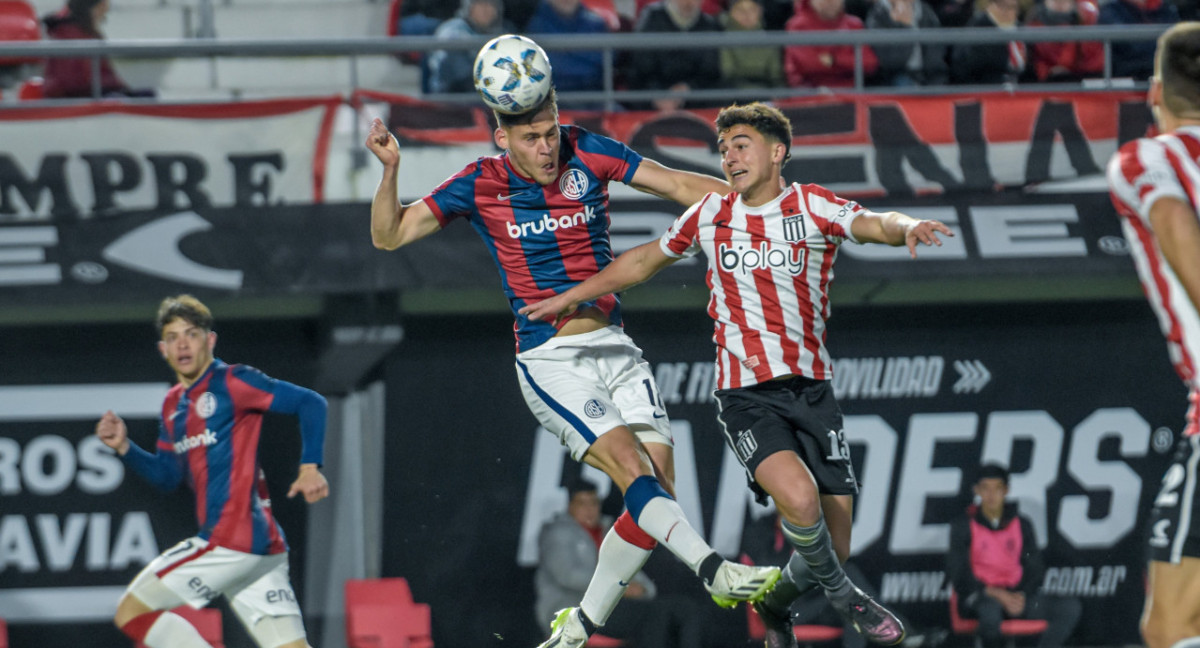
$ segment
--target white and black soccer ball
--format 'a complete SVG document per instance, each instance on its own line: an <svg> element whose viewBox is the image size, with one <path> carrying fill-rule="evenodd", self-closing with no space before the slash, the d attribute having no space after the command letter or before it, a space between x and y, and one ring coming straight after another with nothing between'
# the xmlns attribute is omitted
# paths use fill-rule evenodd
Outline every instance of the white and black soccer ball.
<svg viewBox="0 0 1200 648"><path fill-rule="evenodd" d="M483 46L477 55L474 66L474 85L485 103L496 111L508 114L519 114L535 108L546 98L552 88L551 67L544 51L532 39L514 34L505 34L492 39Z"/></svg>

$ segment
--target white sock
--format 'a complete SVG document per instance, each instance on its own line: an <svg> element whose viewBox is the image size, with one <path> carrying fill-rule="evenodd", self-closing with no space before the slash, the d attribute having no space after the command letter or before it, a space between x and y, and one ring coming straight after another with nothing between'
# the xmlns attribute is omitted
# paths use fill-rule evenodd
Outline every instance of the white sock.
<svg viewBox="0 0 1200 648"><path fill-rule="evenodd" d="M205 641L194 627L182 617L166 610L158 618L150 627L143 642L147 648L212 648L211 644Z"/></svg>
<svg viewBox="0 0 1200 648"><path fill-rule="evenodd" d="M580 607L590 620L598 626L604 625L624 594L627 586L641 569L651 554L651 550L641 548L629 542L620 536L614 527L609 530L600 546L597 565L582 600Z"/></svg>
<svg viewBox="0 0 1200 648"><path fill-rule="evenodd" d="M664 546L685 563L693 572L697 571L702 561L714 551L688 523L682 510L675 500L660 496L651 498L644 506L637 521L640 528Z"/></svg>
<svg viewBox="0 0 1200 648"><path fill-rule="evenodd" d="M1171 648L1200 648L1200 636L1183 639L1177 642L1172 645Z"/></svg>

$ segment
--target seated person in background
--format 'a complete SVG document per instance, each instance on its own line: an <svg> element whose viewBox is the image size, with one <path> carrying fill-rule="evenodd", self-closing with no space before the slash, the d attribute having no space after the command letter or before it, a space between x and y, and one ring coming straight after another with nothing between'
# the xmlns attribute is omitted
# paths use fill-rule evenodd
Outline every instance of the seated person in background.
<svg viewBox="0 0 1200 648"><path fill-rule="evenodd" d="M526 26L526 34L590 34L607 33L610 27L603 17L582 4L580 0L542 0ZM603 58L600 50L551 50L546 52L553 71L554 86L557 92L586 91L603 90ZM589 108L594 106L582 106L559 99L564 106L570 108Z"/></svg>
<svg viewBox="0 0 1200 648"><path fill-rule="evenodd" d="M535 576L536 599L534 613L539 626L545 618L553 618L556 610L577 605L584 595L596 566L599 547L614 520L601 515L601 503L595 484L579 479L568 486L569 497L567 511L559 514L544 524L539 534L539 563ZM635 648L694 648L702 645L704 625L697 606L691 601L683 598L656 598L656 586L642 571L629 582L621 601L600 631L602 635L626 640Z"/></svg>
<svg viewBox="0 0 1200 648"><path fill-rule="evenodd" d="M855 80L855 47L851 45L818 45L798 46L788 45L784 51L784 68L788 85L792 87L853 87ZM785 26L789 32L810 31L863 30L863 23L860 19L845 12L845 0L795 0L795 13ZM876 55L872 48L864 45L861 50L864 76L869 77L875 74L878 64Z"/></svg>
<svg viewBox="0 0 1200 648"><path fill-rule="evenodd" d="M999 85L1006 83L1015 83L1025 69L1027 53L1025 43L1018 41L953 46L951 58L951 82L961 84ZM989 0L986 9L976 12L965 26L1016 31L1018 27L1019 0Z"/></svg>
<svg viewBox="0 0 1200 648"><path fill-rule="evenodd" d="M106 19L110 6L109 0L69 0L66 6L57 13L48 15L43 18L49 38L58 40L91 39L99 40L104 38L98 27ZM46 98L84 98L94 96L93 87L92 58L47 58L43 72L44 82L43 91ZM99 97L123 96L136 97L152 97L155 93L150 90L136 90L129 87L117 74L108 58L101 58L99 64Z"/></svg>
<svg viewBox="0 0 1200 648"><path fill-rule="evenodd" d="M723 87L736 88L778 88L784 85L781 48L777 46L747 46L743 47L724 47L719 51ZM718 21L726 32L760 31L764 29L762 0L731 0L731 5L726 13L721 14Z"/></svg>
<svg viewBox="0 0 1200 648"><path fill-rule="evenodd" d="M1104 62L1104 51L1102 42L1075 42L1037 42L1030 45L1032 62L1037 80L1049 82L1068 82L1100 76L1103 72ZM1098 17L1098 9L1091 0L1045 0L1031 9L1025 21L1026 27L1049 26L1096 25Z"/></svg>
<svg viewBox="0 0 1200 648"><path fill-rule="evenodd" d="M1111 25L1173 24L1180 21L1178 8L1170 2L1163 0L1109 0L1100 5L1098 24ZM1111 48L1112 62L1112 73L1114 77L1130 77L1137 80L1145 80L1150 78L1154 71L1154 54L1156 46L1156 40L1144 40L1140 41L1114 41Z"/></svg>
<svg viewBox="0 0 1200 648"><path fill-rule="evenodd" d="M715 72L720 69L717 48L706 47L684 50L642 50L633 52L629 80L630 90L662 90L672 92L685 92L691 89L714 88L719 78ZM636 32L690 33L695 32L720 32L720 27L715 18L701 12L701 0L662 0L646 7L641 14L635 27ZM685 106L681 97L665 96L652 102L654 108L663 111L676 110ZM686 102L688 107L703 107L714 103L694 100Z"/></svg>
<svg viewBox="0 0 1200 648"><path fill-rule="evenodd" d="M447 40L483 36L494 36L512 31L512 26L503 19L504 6L500 0L464 0L457 15L438 26L434 37ZM477 51L472 50L435 50L429 54L426 62L427 82L427 91L433 93L471 92L474 88L473 67Z"/></svg>
<svg viewBox="0 0 1200 648"><path fill-rule="evenodd" d="M893 45L877 45L873 47L879 63L873 84L889 86L940 85L947 83L949 73L947 61L948 46L942 43L914 43ZM940 28L941 24L934 9L922 0L877 0L867 18L866 25L868 29L895 29L926 30Z"/></svg>
<svg viewBox="0 0 1200 648"><path fill-rule="evenodd" d="M999 648L1005 643L999 628L1004 618L1042 619L1048 621L1048 629L1039 637L1038 648L1059 648L1071 634L1080 616L1081 604L1078 599L1048 595L1038 592L1044 576L1044 566L1031 522L1018 513L1016 504L1006 502L1010 475L1006 469L996 464L987 464L981 468L973 490L979 502L968 507L966 515L952 522L947 562L947 575L957 596L959 611L962 617L979 619L978 635L984 648Z"/></svg>

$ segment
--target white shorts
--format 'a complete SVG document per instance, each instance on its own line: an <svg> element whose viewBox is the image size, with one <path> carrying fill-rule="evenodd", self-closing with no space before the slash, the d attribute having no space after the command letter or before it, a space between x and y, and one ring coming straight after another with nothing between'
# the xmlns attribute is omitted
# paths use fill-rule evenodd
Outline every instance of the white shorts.
<svg viewBox="0 0 1200 648"><path fill-rule="evenodd" d="M177 607L181 602L199 610L218 596L225 595L244 622L250 627L266 616L300 615L301 611L290 583L287 553L262 556L211 545L201 538L193 537L179 543L150 562L129 585L127 591L151 608L157 610ZM166 588L156 587L159 582Z"/></svg>
<svg viewBox="0 0 1200 648"><path fill-rule="evenodd" d="M669 421L648 363L642 357L642 352L619 326L609 326L599 330L581 334L553 338L533 349L516 354L516 369L527 405L540 423L566 446L575 460L581 460L591 445L602 434L620 426L629 426L642 442L672 445Z"/></svg>

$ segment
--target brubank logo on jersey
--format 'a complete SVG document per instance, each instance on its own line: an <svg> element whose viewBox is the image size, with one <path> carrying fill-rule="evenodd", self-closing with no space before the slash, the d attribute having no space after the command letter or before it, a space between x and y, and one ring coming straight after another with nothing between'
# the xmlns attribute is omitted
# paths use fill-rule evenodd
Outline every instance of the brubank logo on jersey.
<svg viewBox="0 0 1200 648"><path fill-rule="evenodd" d="M803 273L807 264L807 250L803 248L789 247L785 248L775 247L763 240L757 247L749 247L742 245L731 246L722 242L718 247L718 258L721 268L728 272L740 271L745 273L757 270L767 270L782 269L793 275L798 275Z"/></svg>
<svg viewBox="0 0 1200 648"><path fill-rule="evenodd" d="M205 429L204 433L198 435L186 437L174 444L174 450L176 454L183 454L198 447L215 445L218 441L217 435L209 429Z"/></svg>
<svg viewBox="0 0 1200 648"><path fill-rule="evenodd" d="M559 229L570 228L581 224L585 226L596 218L595 208L587 204L582 211L573 214L554 217L544 212L540 220L521 223L506 222L507 232L510 237L516 239L531 235L538 235L544 232L553 232Z"/></svg>

